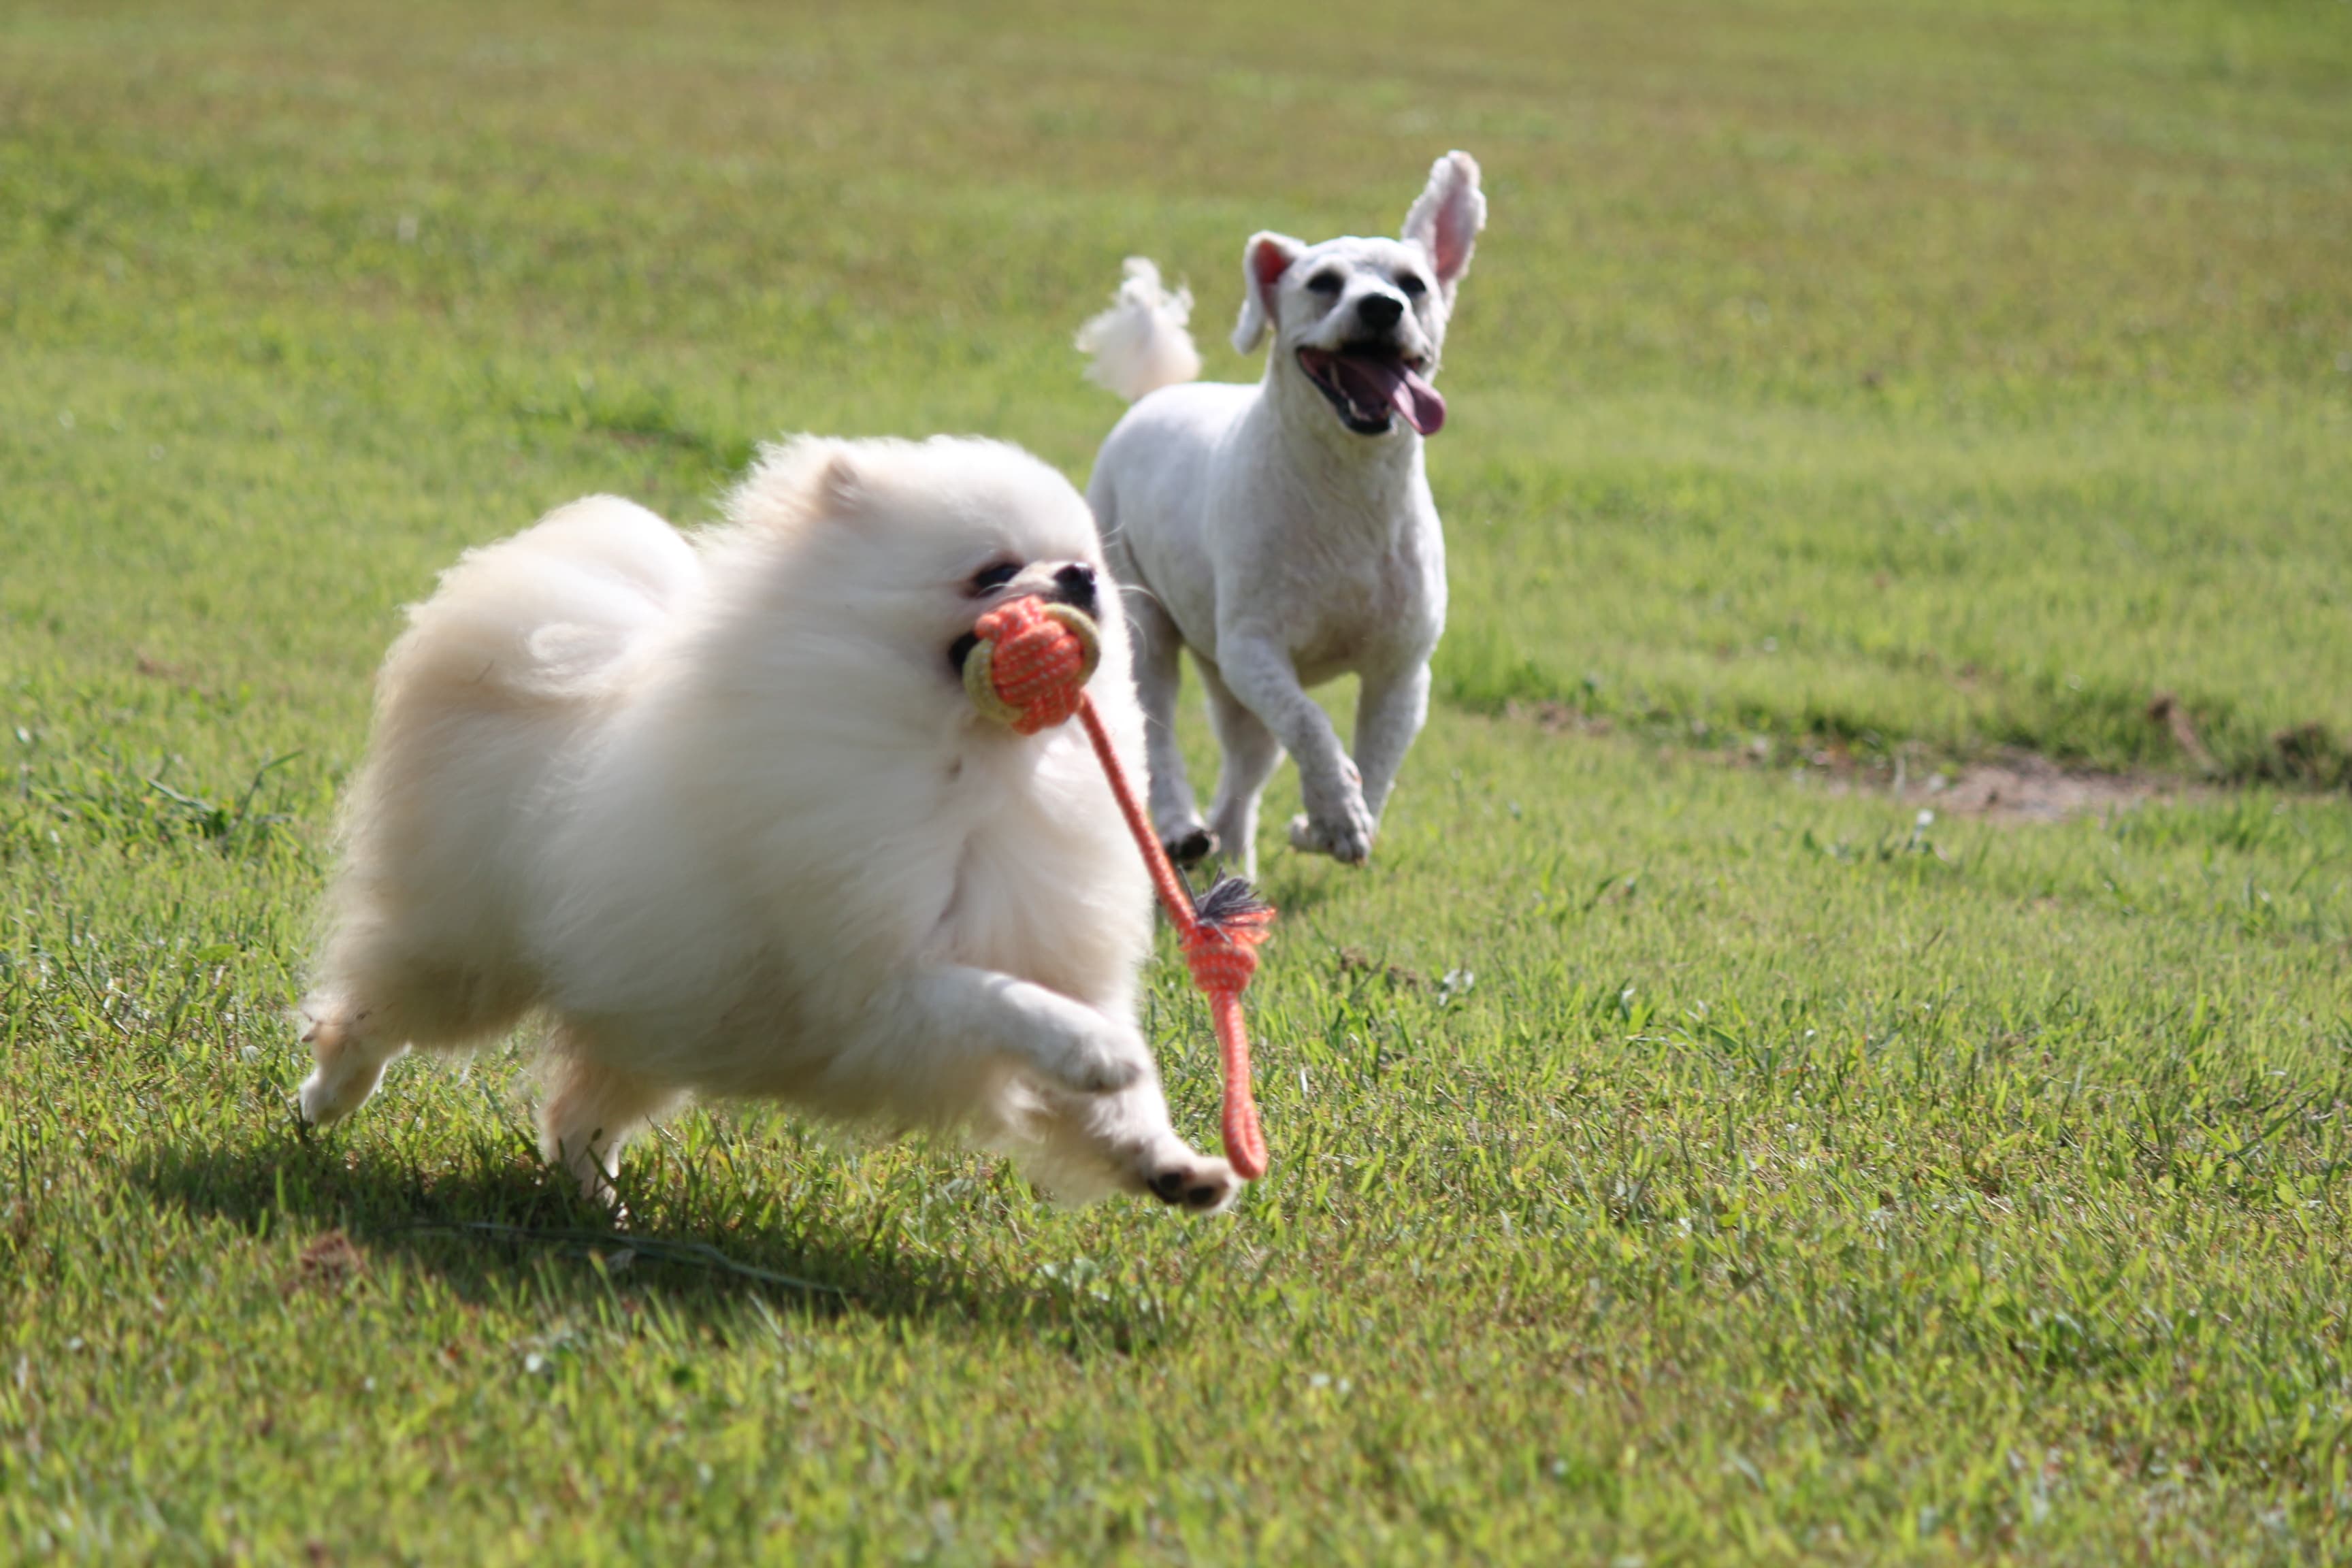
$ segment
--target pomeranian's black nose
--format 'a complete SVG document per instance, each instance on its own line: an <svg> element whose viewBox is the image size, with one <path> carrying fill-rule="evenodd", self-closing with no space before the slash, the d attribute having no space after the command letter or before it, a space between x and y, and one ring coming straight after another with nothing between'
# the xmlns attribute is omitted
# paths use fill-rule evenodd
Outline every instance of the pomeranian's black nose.
<svg viewBox="0 0 2352 1568"><path fill-rule="evenodd" d="M1403 308L1402 301L1392 296L1375 293L1361 300L1357 306L1358 315L1367 327L1376 330L1385 330L1394 326L1401 318Z"/></svg>
<svg viewBox="0 0 2352 1568"><path fill-rule="evenodd" d="M1071 563L1055 573L1055 597L1091 616L1097 615L1097 574L1092 566L1083 563Z"/></svg>

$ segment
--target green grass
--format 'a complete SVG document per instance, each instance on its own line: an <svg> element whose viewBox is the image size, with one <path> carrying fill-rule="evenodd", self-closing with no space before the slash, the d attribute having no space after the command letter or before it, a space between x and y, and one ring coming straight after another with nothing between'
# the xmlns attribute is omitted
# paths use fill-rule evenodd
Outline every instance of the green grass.
<svg viewBox="0 0 2352 1568"><path fill-rule="evenodd" d="M2352 1554L2352 1411L2345 1301L2352 1086L2352 9L2315 3L1874 6L1785 3L1614 10L1390 7L950 8L36 6L0 18L0 1557L97 1560L1100 1562L2310 1561ZM1393 225L1432 155L1461 144L1486 163L1494 213L1450 342L1451 424L1430 455L1454 558L1443 695L1367 872L1268 854L1283 927L1252 996L1274 1170L1229 1222L1044 1206L993 1162L921 1143L874 1147L758 1107L695 1110L630 1157L631 1235L605 1236L530 1153L526 1057L403 1065L349 1130L306 1139L287 1106L302 1067L285 1024L375 659L441 564L581 492L618 489L694 521L757 441L788 429L994 432L1080 473L1117 409L1078 379L1067 338L1137 250L1191 278L1213 374L1246 374L1220 342L1243 237ZM2196 772L2146 708L2175 693L2227 787L2054 827L1951 821L1784 764L1816 745L1940 763L2012 745L2106 767ZM1214 1136L1206 1018L1165 962L1150 1018L1186 1128ZM1610 720L1609 736L1524 722L1530 702Z"/></svg>

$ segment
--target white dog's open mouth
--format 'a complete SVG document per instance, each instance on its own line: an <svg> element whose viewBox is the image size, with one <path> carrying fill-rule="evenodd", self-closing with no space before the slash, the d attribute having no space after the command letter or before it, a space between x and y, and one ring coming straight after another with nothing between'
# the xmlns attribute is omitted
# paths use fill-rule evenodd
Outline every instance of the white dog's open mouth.
<svg viewBox="0 0 2352 1568"><path fill-rule="evenodd" d="M1302 346L1297 359L1309 381L1320 390L1352 432L1368 435L1386 433L1398 415L1423 437L1435 434L1445 419L1444 399L1414 367L1389 350L1353 347L1334 352Z"/></svg>

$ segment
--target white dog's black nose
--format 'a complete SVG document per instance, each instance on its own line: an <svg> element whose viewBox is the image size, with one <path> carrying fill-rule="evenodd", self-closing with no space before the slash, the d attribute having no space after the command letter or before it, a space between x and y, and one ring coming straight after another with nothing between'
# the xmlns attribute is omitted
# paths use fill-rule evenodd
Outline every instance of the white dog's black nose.
<svg viewBox="0 0 2352 1568"><path fill-rule="evenodd" d="M1366 297L1358 303L1357 310L1360 320L1370 329L1383 331L1394 326L1402 316L1403 303L1395 297L1385 294L1373 294Z"/></svg>
<svg viewBox="0 0 2352 1568"><path fill-rule="evenodd" d="M1055 598L1092 616L1097 614L1098 605L1096 571L1093 567L1082 563L1075 563L1056 570L1054 578Z"/></svg>

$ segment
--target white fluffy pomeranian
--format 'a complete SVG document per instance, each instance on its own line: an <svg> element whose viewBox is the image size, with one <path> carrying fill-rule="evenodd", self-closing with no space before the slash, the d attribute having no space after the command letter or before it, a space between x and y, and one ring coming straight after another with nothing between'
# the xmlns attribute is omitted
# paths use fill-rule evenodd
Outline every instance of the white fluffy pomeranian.
<svg viewBox="0 0 2352 1568"><path fill-rule="evenodd" d="M536 1009L547 1019L541 1145L593 1194L610 1201L620 1145L688 1093L777 1098L851 1122L957 1129L1016 1154L1039 1185L1070 1201L1127 1188L1199 1213L1223 1209L1239 1185L1226 1162L1200 1155L1175 1135L1134 1005L1151 933L1149 880L1087 742L1073 724L1026 739L976 714L960 679L975 618L1007 597L1038 594L1097 616L1105 653L1089 689L1130 769L1143 752L1125 626L1086 502L1059 474L1014 447L976 439L847 442L804 438L765 450L719 525L689 539L628 500L590 497L458 562L390 651L379 679L373 740L347 809L322 952L299 1020L317 1063L299 1096L307 1121L328 1125L360 1107L404 1048L459 1049L498 1036Z"/></svg>

